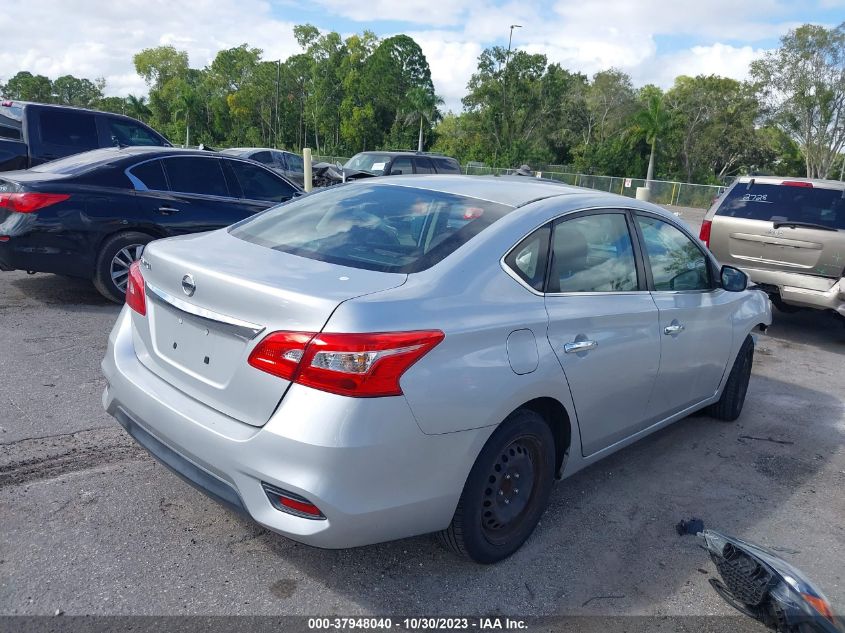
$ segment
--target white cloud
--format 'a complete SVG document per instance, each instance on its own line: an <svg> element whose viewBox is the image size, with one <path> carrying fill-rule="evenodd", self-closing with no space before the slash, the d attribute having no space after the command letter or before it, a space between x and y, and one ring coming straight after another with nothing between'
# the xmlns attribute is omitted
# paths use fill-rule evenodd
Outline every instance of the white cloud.
<svg viewBox="0 0 845 633"><path fill-rule="evenodd" d="M765 46L792 27L789 0L678 0L671 2L664 0L559 0L555 3L524 0L451 0L445 4L425 0L371 0L368 4L347 0L314 0L326 15L325 22L283 0L275 0L276 9L286 8L282 20L270 0L65 0L5 0L0 19L3 46L0 50L0 81L23 69L54 77L67 73L91 78L106 77L108 94L144 93L145 87L132 68L132 55L146 47L169 43L188 51L193 67L209 64L218 50L247 43L265 50L264 59L283 59L298 51L292 32L292 24L309 21L324 27L332 24L331 15L357 21L360 29L378 29L383 20L400 20L415 25L409 34L417 40L429 60L436 89L444 97L447 109L457 110L482 49L493 44L506 45L510 24L523 25L514 32L513 46L532 53L542 53L571 70L591 74L614 65L631 74L637 84L652 82L667 87L677 74L721 74L737 78L746 77L749 62L761 54ZM818 0L832 5L844 0Z"/></svg>
<svg viewBox="0 0 845 633"><path fill-rule="evenodd" d="M293 24L273 18L269 3L259 0L125 0L93 3L82 0L64 0L60 3L48 0L4 0L4 9L0 14L0 31L3 35L3 47L0 51L0 79L4 80L20 70L27 70L54 78L65 73L87 78L106 77L108 94L144 93L146 88L134 71L131 56L145 48L169 43L188 51L192 66L203 66L210 62L218 50L248 43L265 51L265 59L286 58L298 49L292 33Z"/></svg>

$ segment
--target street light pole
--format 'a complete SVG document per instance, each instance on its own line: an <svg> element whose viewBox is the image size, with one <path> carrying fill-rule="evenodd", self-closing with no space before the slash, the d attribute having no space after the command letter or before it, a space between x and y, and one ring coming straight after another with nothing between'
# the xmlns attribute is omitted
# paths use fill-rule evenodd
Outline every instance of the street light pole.
<svg viewBox="0 0 845 633"><path fill-rule="evenodd" d="M507 71L512 44L513 32L514 28L522 28L522 26L517 24L510 25L509 42L505 62L505 68L502 77L502 132L504 132L506 126L509 122L509 117L507 114Z"/></svg>
<svg viewBox="0 0 845 633"><path fill-rule="evenodd" d="M278 148L279 115L279 98L280 80L281 58L277 62L276 94L275 99L275 119L274 142L274 148Z"/></svg>
<svg viewBox="0 0 845 633"><path fill-rule="evenodd" d="M517 24L513 24L508 28L510 28L509 43L507 51L506 60L506 65L509 58L510 53L511 49L513 32L514 28L522 28L522 26Z"/></svg>

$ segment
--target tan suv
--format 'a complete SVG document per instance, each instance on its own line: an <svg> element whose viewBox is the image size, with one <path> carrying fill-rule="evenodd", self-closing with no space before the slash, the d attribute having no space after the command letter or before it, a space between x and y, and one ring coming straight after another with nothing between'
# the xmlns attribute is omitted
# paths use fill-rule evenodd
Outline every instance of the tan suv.
<svg viewBox="0 0 845 633"><path fill-rule="evenodd" d="M701 228L700 237L721 263L742 268L757 285L768 293L776 307L784 311L806 308L832 310L845 318L845 182L771 177L741 177L708 210Z"/></svg>

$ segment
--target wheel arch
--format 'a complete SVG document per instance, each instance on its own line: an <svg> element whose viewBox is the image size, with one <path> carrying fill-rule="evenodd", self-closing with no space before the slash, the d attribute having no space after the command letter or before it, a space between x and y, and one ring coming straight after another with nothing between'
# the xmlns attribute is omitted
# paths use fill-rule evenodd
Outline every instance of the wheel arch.
<svg viewBox="0 0 845 633"><path fill-rule="evenodd" d="M564 405L556 399L551 397L538 397L522 404L518 409L529 409L539 414L550 427L555 441L555 474L559 478L563 470L572 445L572 420Z"/></svg>

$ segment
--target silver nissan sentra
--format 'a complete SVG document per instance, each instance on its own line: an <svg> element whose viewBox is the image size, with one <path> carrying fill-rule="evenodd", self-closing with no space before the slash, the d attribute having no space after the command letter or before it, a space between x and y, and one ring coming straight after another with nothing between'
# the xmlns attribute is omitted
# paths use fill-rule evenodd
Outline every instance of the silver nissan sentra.
<svg viewBox="0 0 845 633"><path fill-rule="evenodd" d="M553 482L703 407L718 420L735 420L741 413L753 362L753 329L771 324L770 303L765 293L748 288L745 273L719 264L679 220L659 207L618 196L527 178L440 176L393 176L340 185L286 203L223 230L154 241L132 268L124 307L111 334L103 368L107 381L103 405L150 453L207 494L280 534L317 547L346 548L436 531L454 551L486 564L513 554L533 531L549 499Z"/></svg>

